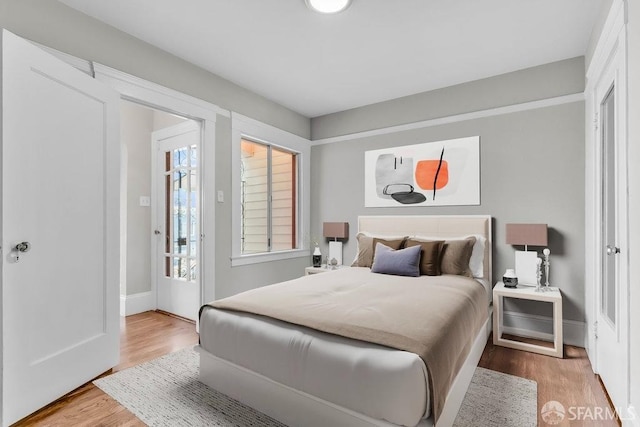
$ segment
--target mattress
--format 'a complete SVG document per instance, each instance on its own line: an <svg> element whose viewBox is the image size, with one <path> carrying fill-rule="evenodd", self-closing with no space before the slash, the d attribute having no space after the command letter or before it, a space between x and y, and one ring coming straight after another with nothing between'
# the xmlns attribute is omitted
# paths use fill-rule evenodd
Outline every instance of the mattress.
<svg viewBox="0 0 640 427"><path fill-rule="evenodd" d="M400 425L416 425L420 420L430 415L429 383L427 370L421 358L412 353L324 333L311 329L248 313L224 311L205 306L200 317L200 346L213 355L268 377L278 382L377 419L381 419Z"/></svg>
<svg viewBox="0 0 640 427"><path fill-rule="evenodd" d="M428 372L422 358L413 353L379 345L325 333L302 326L240 311L219 310L207 305L203 309L200 319L200 346L213 355L248 369L285 385L377 419L381 419L400 425L416 425L421 419L430 416L431 405ZM491 286L487 281L478 280L491 296Z"/></svg>

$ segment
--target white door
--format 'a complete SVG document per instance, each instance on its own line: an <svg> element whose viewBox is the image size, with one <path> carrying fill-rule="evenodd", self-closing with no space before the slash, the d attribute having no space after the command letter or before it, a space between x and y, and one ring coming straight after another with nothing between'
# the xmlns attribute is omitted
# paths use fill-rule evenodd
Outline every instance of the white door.
<svg viewBox="0 0 640 427"><path fill-rule="evenodd" d="M156 221L155 227L156 265L155 271L158 309L186 318L196 320L201 301L199 266L200 246L199 205L199 149L201 136L200 127L197 122L191 121L154 132L152 137L153 145L156 149L156 171L154 175L156 191L155 213Z"/></svg>
<svg viewBox="0 0 640 427"><path fill-rule="evenodd" d="M18 37L2 30L2 212L1 216L2 256L2 425L8 425L30 414L116 365L119 357L119 284L119 154L118 95L107 87Z"/></svg>
<svg viewBox="0 0 640 427"><path fill-rule="evenodd" d="M613 402L617 407L626 408L627 401L626 394L628 378L627 363L627 307L628 299L625 282L627 279L624 248L626 232L626 154L624 148L624 138L621 124L617 69L612 66L596 88L596 99L598 103L598 123L597 138L600 155L601 199L600 274L597 292L597 325L596 330L597 370Z"/></svg>

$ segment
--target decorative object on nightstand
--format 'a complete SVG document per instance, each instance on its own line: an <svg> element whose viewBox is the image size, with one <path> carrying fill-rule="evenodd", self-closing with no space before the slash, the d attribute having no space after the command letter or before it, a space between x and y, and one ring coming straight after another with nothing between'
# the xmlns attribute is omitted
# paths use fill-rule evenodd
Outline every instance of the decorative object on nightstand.
<svg viewBox="0 0 640 427"><path fill-rule="evenodd" d="M312 261L313 267L320 267L322 262L322 255L320 249L318 245L316 245L312 256Z"/></svg>
<svg viewBox="0 0 640 427"><path fill-rule="evenodd" d="M347 222L325 222L323 225L323 236L335 240L329 241L329 263L333 265L333 259L337 260L335 265L342 265L342 242L337 239L348 239L349 225Z"/></svg>
<svg viewBox="0 0 640 427"><path fill-rule="evenodd" d="M521 284L529 284L533 285L537 283L537 252L533 251L528 251L528 246L547 246L547 224L506 224L506 243L512 245L524 246L524 251L515 250L515 270Z"/></svg>
<svg viewBox="0 0 640 427"><path fill-rule="evenodd" d="M536 289L535 287L536 292L540 292L544 291L541 286L541 281L542 273L541 271L542 259L538 257L536 259Z"/></svg>
<svg viewBox="0 0 640 427"><path fill-rule="evenodd" d="M336 269L339 264L336 258L331 258L331 259L327 265L328 269L330 267L332 269Z"/></svg>
<svg viewBox="0 0 640 427"><path fill-rule="evenodd" d="M545 277L545 290L549 290L549 278L550 260L549 262L550 250L546 247L543 251L544 257Z"/></svg>
<svg viewBox="0 0 640 427"><path fill-rule="evenodd" d="M507 269L503 276L503 282L505 286L505 287L512 288L516 288L518 284L518 279L517 277L514 269Z"/></svg>

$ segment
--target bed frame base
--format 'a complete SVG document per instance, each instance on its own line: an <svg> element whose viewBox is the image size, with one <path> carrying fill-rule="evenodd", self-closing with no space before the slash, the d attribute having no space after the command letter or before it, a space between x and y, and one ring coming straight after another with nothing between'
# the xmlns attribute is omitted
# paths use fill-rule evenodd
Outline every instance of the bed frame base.
<svg viewBox="0 0 640 427"><path fill-rule="evenodd" d="M338 425L348 427L368 427L372 426L391 427L396 425L385 421L372 418L276 382L266 377L215 356L196 345L195 349L200 353L200 381L208 386L253 408L289 426L324 427L328 425ZM490 315L478 334L469 355L453 383L446 400L444 408L436 427L452 426L455 419L487 341L491 327L491 312ZM433 418L421 420L419 427L433 427Z"/></svg>

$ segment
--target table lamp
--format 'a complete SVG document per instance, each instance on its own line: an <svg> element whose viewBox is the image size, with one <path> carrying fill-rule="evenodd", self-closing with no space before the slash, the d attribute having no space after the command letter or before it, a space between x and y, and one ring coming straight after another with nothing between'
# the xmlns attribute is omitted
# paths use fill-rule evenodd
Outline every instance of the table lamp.
<svg viewBox="0 0 640 427"><path fill-rule="evenodd" d="M519 283L526 284L535 285L538 280L537 275L538 271L538 267L537 263L538 259L536 251L528 251L528 246L547 246L547 224L506 224L506 243L513 245L524 246L524 251L515 250L515 268Z"/></svg>
<svg viewBox="0 0 640 427"><path fill-rule="evenodd" d="M336 265L342 265L342 242L337 239L344 239L348 238L348 234L349 224L346 222L325 222L323 225L323 236L333 240L329 242L329 247L328 264L332 264L332 260L336 260Z"/></svg>

